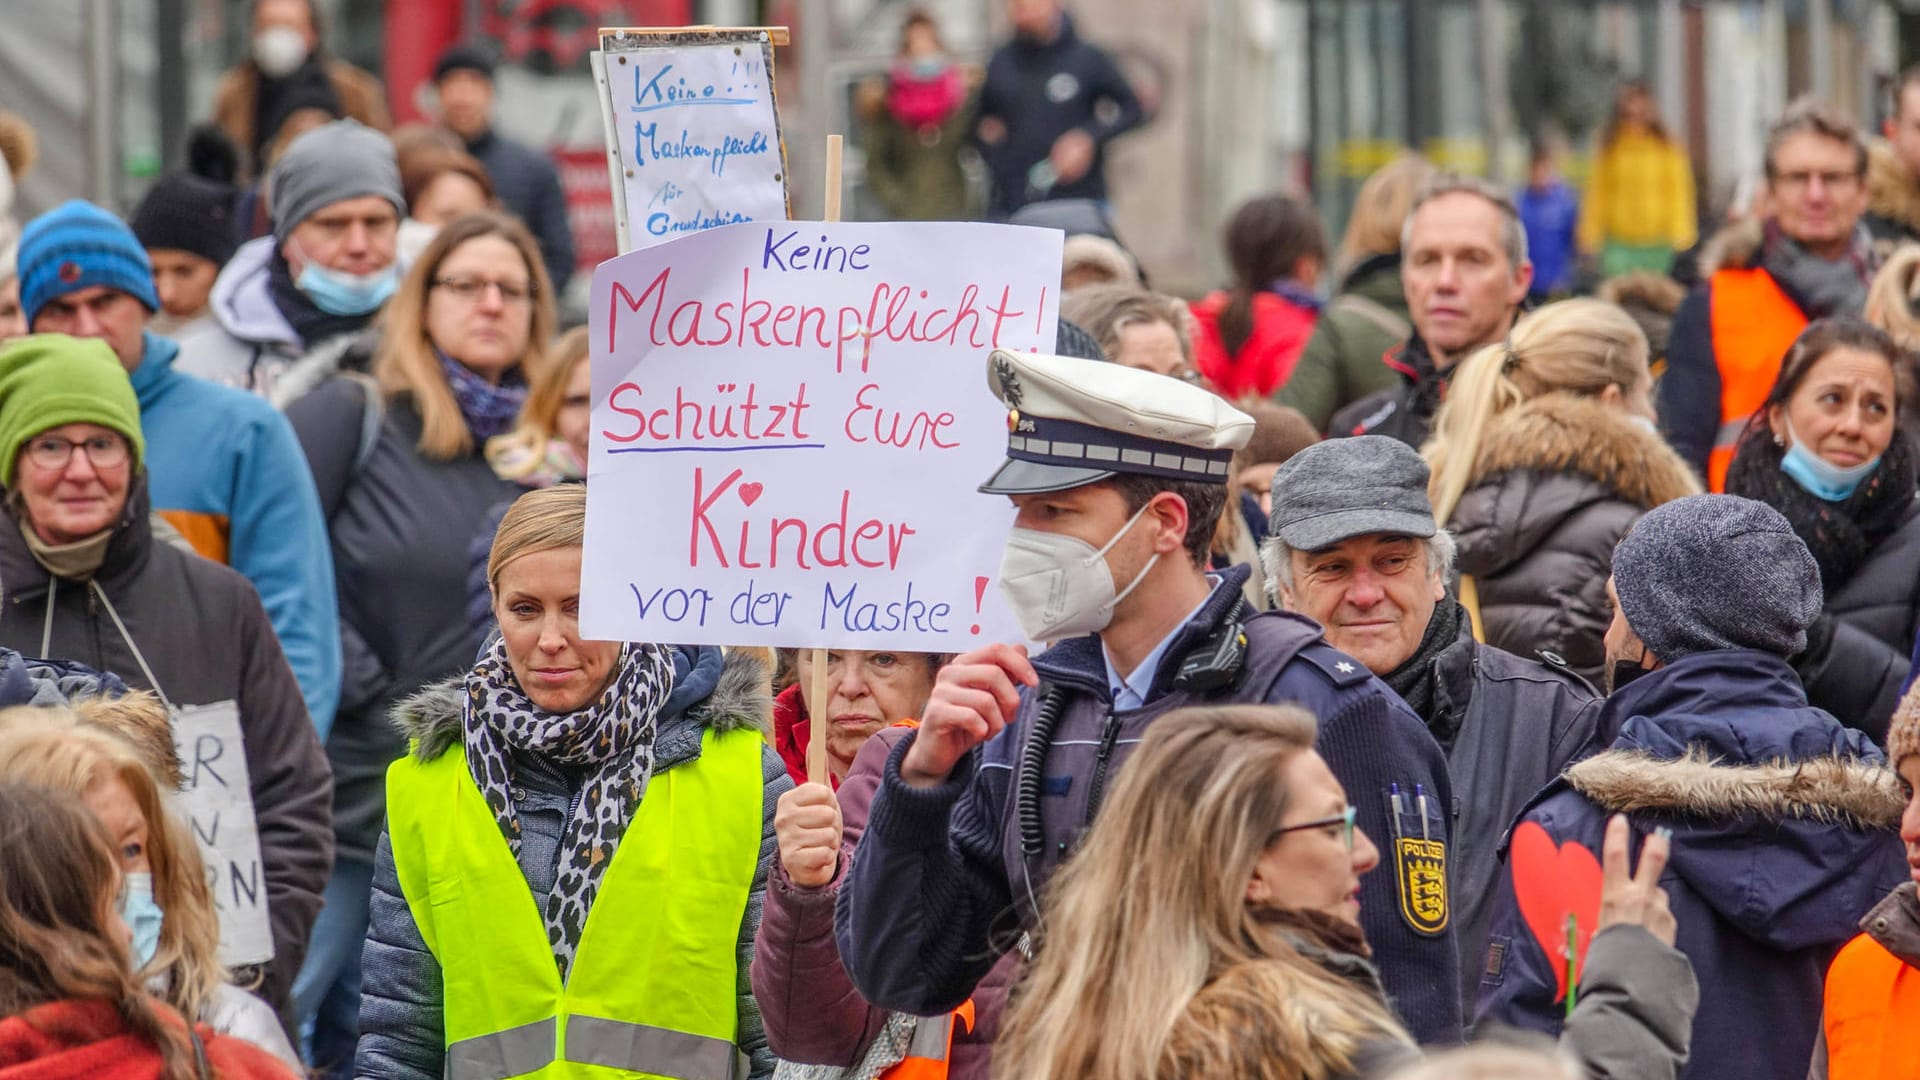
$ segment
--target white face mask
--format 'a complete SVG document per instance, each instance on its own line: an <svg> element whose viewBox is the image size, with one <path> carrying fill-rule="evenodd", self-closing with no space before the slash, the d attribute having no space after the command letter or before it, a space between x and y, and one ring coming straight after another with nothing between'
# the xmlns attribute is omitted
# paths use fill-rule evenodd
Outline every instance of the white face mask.
<svg viewBox="0 0 1920 1080"><path fill-rule="evenodd" d="M1160 557L1157 551L1124 590L1118 590L1104 557L1148 510L1145 505L1099 550L1082 540L1061 534L1022 528L1012 529L1004 551L999 578L1000 588L1029 639L1040 643L1100 632L1110 624L1116 606L1140 584Z"/></svg>
<svg viewBox="0 0 1920 1080"><path fill-rule="evenodd" d="M299 68L309 54L305 39L300 32L289 27L277 26L264 29L254 36L252 43L252 57L263 73L274 78L283 78Z"/></svg>

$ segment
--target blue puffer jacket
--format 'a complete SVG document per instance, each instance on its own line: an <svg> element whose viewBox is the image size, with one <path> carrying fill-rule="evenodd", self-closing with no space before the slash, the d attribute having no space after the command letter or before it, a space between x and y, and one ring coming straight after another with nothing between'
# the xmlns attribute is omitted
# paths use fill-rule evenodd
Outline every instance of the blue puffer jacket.
<svg viewBox="0 0 1920 1080"><path fill-rule="evenodd" d="M1601 717L1602 736L1612 732L1610 749L1579 763L1537 797L1521 819L1539 823L1558 844L1576 840L1598 854L1609 814L1628 812L1638 834L1664 824L1674 829L1671 861L1662 881L1678 924L1677 947L1690 958L1704 992L1693 1026L1694 1054L1680 1078L1804 1078L1821 1016L1824 973L1836 950L1857 932L1857 920L1906 876L1902 848L1893 830L1903 807L1897 783L1874 744L1809 703L1797 677L1783 659L1759 652L1728 651L1694 655L1638 678L1610 698ZM1500 881L1480 998L1479 1022L1498 1021L1551 1033L1559 1030L1565 1006L1555 1004L1554 962L1530 935L1517 907L1510 870Z"/></svg>
<svg viewBox="0 0 1920 1080"><path fill-rule="evenodd" d="M355 1076L385 1080L438 1080L443 1074L445 1055L440 966L425 944L399 885L388 836L383 828L377 848L368 940L363 953L364 972ZM724 659L715 647L675 647L675 687L663 709L656 738L657 773L698 759L703 729L770 728L772 704L765 694L765 668L749 653ZM581 778L552 764L521 755L516 760L518 787L514 794L523 832L518 861L534 894L542 905L556 878L562 837ZM749 972L770 866L776 851L773 823L776 799L793 785L782 761L769 745L763 752L763 834L749 901L739 931L737 954L738 1046L750 1056L755 1080L770 1076L775 1065L751 991ZM463 682L455 678L410 697L395 710L395 721L414 742L412 752L426 760L460 748Z"/></svg>

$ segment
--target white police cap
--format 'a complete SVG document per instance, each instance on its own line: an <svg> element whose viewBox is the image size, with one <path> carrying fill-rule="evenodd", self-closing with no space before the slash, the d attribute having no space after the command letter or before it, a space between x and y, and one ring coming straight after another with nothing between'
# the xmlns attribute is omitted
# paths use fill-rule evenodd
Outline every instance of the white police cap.
<svg viewBox="0 0 1920 1080"><path fill-rule="evenodd" d="M1248 442L1254 431L1254 420L1209 391L1177 379L1108 362L995 349L988 358L988 386L1009 409L1007 462L978 490L992 494L1030 494L1066 490L1126 473L1179 481L1226 483L1233 453Z"/></svg>

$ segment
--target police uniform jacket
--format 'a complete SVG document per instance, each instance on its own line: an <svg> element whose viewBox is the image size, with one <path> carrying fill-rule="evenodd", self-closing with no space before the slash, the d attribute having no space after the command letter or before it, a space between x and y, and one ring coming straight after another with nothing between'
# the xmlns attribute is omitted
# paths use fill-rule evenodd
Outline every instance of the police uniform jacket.
<svg viewBox="0 0 1920 1080"><path fill-rule="evenodd" d="M1457 952L1448 897L1447 860L1452 794L1445 757L1421 720L1360 664L1326 644L1316 623L1289 613L1260 613L1244 619L1248 657L1234 682L1208 693L1174 686L1180 663L1236 617L1246 567L1223 571L1212 596L1170 645L1144 708L1113 714L1102 646L1095 635L1065 641L1034 658L1042 688L1023 691L1022 709L1002 734L963 758L945 784L927 790L910 787L900 778L900 764L913 739L902 740L889 761L835 914L840 954L859 993L879 1007L934 1016L962 1004L976 983L1034 921L1034 908L1049 876L1081 835L1098 800L1154 718L1183 705L1226 702L1299 704L1320 719L1317 746L1358 811L1358 826L1382 846L1382 866L1362 879L1362 922L1393 1009L1422 1044L1459 1041L1461 1023ZM1038 844L1024 845L1016 798L1025 747L1049 688L1058 688L1056 725L1037 778ZM1418 819L1414 791L1427 793L1428 819ZM1401 813L1395 821L1393 785L1399 786Z"/></svg>

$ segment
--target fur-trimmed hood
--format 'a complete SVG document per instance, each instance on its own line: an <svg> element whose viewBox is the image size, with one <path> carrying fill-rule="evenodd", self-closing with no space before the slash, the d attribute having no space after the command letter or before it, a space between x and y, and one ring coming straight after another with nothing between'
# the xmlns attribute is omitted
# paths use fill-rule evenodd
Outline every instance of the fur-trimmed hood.
<svg viewBox="0 0 1920 1080"><path fill-rule="evenodd" d="M1698 900L1754 939L1786 951L1851 937L1855 921L1905 876L1904 856L1895 829L1904 805L1896 778L1873 742L1807 703L1804 690L1786 660L1765 653L1736 650L1696 654L1644 675L1617 691L1605 707L1600 728L1618 730L1608 749L1574 766L1537 803L1542 814L1558 803L1554 791L1576 791L1599 814L1630 813L1644 827L1657 823L1674 829L1670 870Z"/></svg>
<svg viewBox="0 0 1920 1080"><path fill-rule="evenodd" d="M1699 259L1699 275L1703 281L1722 269L1749 269L1758 265L1765 238L1765 226L1760 218L1750 216L1724 226L1714 233L1701 248Z"/></svg>
<svg viewBox="0 0 1920 1080"><path fill-rule="evenodd" d="M1483 436L1469 484L1448 523L1460 546L1463 562L1479 574L1497 573L1528 558L1571 517L1596 503L1621 501L1644 510L1702 490L1690 467L1657 435L1616 408L1571 394L1556 393L1529 400L1494 419Z"/></svg>
<svg viewBox="0 0 1920 1080"><path fill-rule="evenodd" d="M1920 178L1916 178L1899 159L1891 145L1883 140L1874 140L1869 147L1868 187L1869 191L1869 213L1910 232L1920 232Z"/></svg>
<svg viewBox="0 0 1920 1080"><path fill-rule="evenodd" d="M1494 419L1483 436L1470 483L1470 487L1511 471L1571 472L1591 479L1616 497L1648 509L1702 490L1689 467L1658 435L1619 410L1596 399L1565 393L1552 393L1527 401Z"/></svg>
<svg viewBox="0 0 1920 1080"><path fill-rule="evenodd" d="M723 657L719 648L672 646L676 681L663 710L656 739L660 749L658 767L665 770L698 754L700 732L709 727L720 733L744 728L771 734L772 705L763 661L750 650L735 651ZM410 743L412 754L420 761L432 761L460 742L465 697L464 674L430 685L397 703L389 718Z"/></svg>
<svg viewBox="0 0 1920 1080"><path fill-rule="evenodd" d="M1724 764L1703 748L1694 747L1677 759L1661 759L1641 750L1609 750L1571 766L1566 775L1569 785L1608 811L1628 813L1650 811L1700 818L1721 818L1751 815L1774 824L1795 820L1871 829L1896 828L1905 805L1896 775L1886 766L1830 757L1791 762L1780 758L1752 765Z"/></svg>

